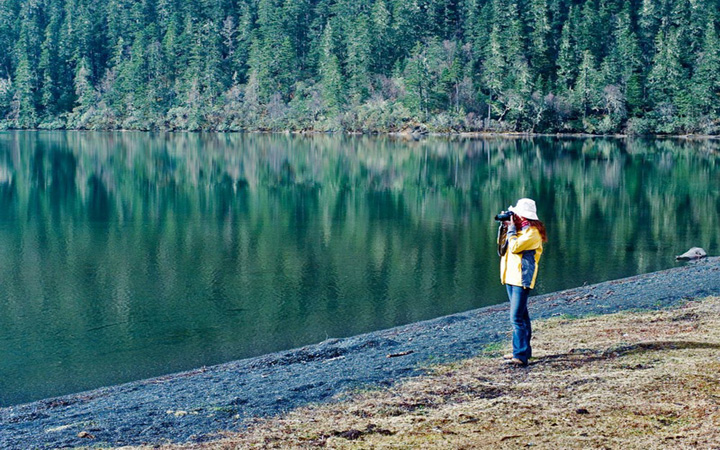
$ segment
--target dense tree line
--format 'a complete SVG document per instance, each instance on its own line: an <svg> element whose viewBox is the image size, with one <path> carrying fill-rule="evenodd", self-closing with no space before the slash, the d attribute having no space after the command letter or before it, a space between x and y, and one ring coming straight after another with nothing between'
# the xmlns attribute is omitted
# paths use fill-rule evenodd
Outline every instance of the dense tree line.
<svg viewBox="0 0 720 450"><path fill-rule="evenodd" d="M717 133L720 128L720 44L717 31L720 0L110 0L0 0L0 126L15 128L159 129L220 130L264 129L377 131L398 130L422 124L436 131L518 131L616 133Z"/></svg>

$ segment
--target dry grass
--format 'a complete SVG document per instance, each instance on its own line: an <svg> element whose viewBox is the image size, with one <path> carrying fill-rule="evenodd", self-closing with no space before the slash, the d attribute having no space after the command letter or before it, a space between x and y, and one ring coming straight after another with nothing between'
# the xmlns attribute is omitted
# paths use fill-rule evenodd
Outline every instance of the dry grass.
<svg viewBox="0 0 720 450"><path fill-rule="evenodd" d="M711 298L700 302L692 302L677 309L645 313L624 313L573 320L555 319L535 323L533 342L536 357L528 368L511 368L495 357L479 357L459 363L435 368L432 375L407 380L393 388L356 393L336 403L303 408L282 417L258 421L245 431L200 448L437 448L623 448L687 448L720 449L720 298Z"/></svg>

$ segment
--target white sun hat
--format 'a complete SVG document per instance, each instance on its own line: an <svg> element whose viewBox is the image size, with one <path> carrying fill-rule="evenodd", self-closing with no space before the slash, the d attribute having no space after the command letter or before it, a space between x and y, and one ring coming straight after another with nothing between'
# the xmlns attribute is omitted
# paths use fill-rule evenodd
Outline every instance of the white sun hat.
<svg viewBox="0 0 720 450"><path fill-rule="evenodd" d="M525 218L532 220L538 220L536 204L534 200L527 198L522 198L517 201L516 207L511 206L508 210L518 215Z"/></svg>

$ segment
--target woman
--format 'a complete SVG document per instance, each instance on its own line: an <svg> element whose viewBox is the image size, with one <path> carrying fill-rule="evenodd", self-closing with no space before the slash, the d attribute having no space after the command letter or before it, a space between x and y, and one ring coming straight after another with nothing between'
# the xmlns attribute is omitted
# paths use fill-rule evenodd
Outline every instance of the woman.
<svg viewBox="0 0 720 450"><path fill-rule="evenodd" d="M532 354L530 342L531 338L531 325L527 305L530 290L534 288L538 272L538 268L543 249L543 242L547 242L546 232L543 223L538 219L535 201L528 198L521 198L514 207L508 208L513 214L507 224L507 249L501 257L500 272L502 284L506 285L507 292L510 302L510 317L514 335L512 339L513 353L505 356L513 365L526 366Z"/></svg>

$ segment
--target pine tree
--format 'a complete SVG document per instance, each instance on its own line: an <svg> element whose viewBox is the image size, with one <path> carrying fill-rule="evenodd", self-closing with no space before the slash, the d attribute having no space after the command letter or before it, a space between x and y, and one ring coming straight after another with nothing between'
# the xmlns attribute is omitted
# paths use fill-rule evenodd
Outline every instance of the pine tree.
<svg viewBox="0 0 720 450"><path fill-rule="evenodd" d="M248 61L253 29L253 12L247 4L243 2L239 7L238 16L238 21L236 37L236 48L231 63L232 76L237 78L238 82L243 82L247 79L248 67ZM237 77L235 74L237 71Z"/></svg>
<svg viewBox="0 0 720 450"><path fill-rule="evenodd" d="M120 71L122 75L122 83L119 87L120 91L126 94L131 94L133 106L140 107L143 100L146 88L147 68L147 52L148 44L145 31L140 31L136 34L130 51L129 56L122 61Z"/></svg>
<svg viewBox="0 0 720 450"><path fill-rule="evenodd" d="M662 17L660 0L642 0L638 13L639 36L642 52L646 57L644 64L649 64L654 50L655 39L660 29Z"/></svg>
<svg viewBox="0 0 720 450"><path fill-rule="evenodd" d="M292 71L302 76L307 67L306 59L310 53L308 35L308 26L311 14L310 9L311 8L309 0L285 0L282 8L283 22L282 26L284 34L289 38L292 50L289 56ZM288 81L292 82L295 81L291 76Z"/></svg>
<svg viewBox="0 0 720 450"><path fill-rule="evenodd" d="M720 42L718 39L716 28L713 20L709 20L706 26L701 53L698 55L692 79L693 106L697 108L699 115L706 114L717 114L720 110Z"/></svg>
<svg viewBox="0 0 720 450"><path fill-rule="evenodd" d="M483 66L483 84L490 93L490 100L497 96L502 92L504 85L504 80L507 66L502 47L501 42L500 32L498 27L494 27L490 34L489 44Z"/></svg>
<svg viewBox="0 0 720 450"><path fill-rule="evenodd" d="M14 58L13 52L9 50L15 48L18 37L21 4L21 0L0 0L0 48L4 51L0 51L0 80L10 80L13 76Z"/></svg>
<svg viewBox="0 0 720 450"><path fill-rule="evenodd" d="M438 107L446 110L450 110L460 114L461 91L461 87L466 78L465 70L466 66L463 60L463 49L459 48L458 42L450 41L445 41L442 46L443 54L443 62L439 65L442 69L438 77L438 89L442 103Z"/></svg>
<svg viewBox="0 0 720 450"><path fill-rule="evenodd" d="M229 86L231 81L227 73L222 72L223 64L221 49L220 35L212 32L213 28L213 23L207 22L200 28L200 32L196 39L196 44L192 50L191 61L191 66L196 75L199 77L200 87L204 100L207 104L212 105L224 90Z"/></svg>
<svg viewBox="0 0 720 450"><path fill-rule="evenodd" d="M426 30L424 26L424 14L418 0L391 0L391 16L393 20L392 27L392 57L396 60L407 56L410 52L415 50L415 45L423 40Z"/></svg>
<svg viewBox="0 0 720 450"><path fill-rule="evenodd" d="M466 3L466 16L465 25L464 42L471 45L472 53L479 61L486 52L490 44L490 35L492 27L492 3L478 0L468 0Z"/></svg>
<svg viewBox="0 0 720 450"><path fill-rule="evenodd" d="M610 62L608 69L604 74L607 82L617 84L621 89L627 103L627 109L634 114L638 114L643 105L641 81L643 74L643 60L638 39L632 28L629 10L626 8L617 15L616 22L613 32L612 49L608 58Z"/></svg>
<svg viewBox="0 0 720 450"><path fill-rule="evenodd" d="M229 15L223 20L220 32L222 50L223 66L224 72L234 73L236 70L234 66L235 54L237 49L236 36L238 32L234 17Z"/></svg>
<svg viewBox="0 0 720 450"><path fill-rule="evenodd" d="M167 71L165 74L171 84L177 78L182 69L178 62L178 44L179 38L178 34L181 27L179 17L179 15L174 15L167 20L167 27L166 27L163 35L161 44L162 48L161 50L164 61L163 65Z"/></svg>
<svg viewBox="0 0 720 450"><path fill-rule="evenodd" d="M13 82L14 88L13 113L17 126L21 128L34 128L38 122L38 103L39 83L37 71L37 57L40 53L40 38L36 20L37 13L35 5L25 4L21 16L21 25L20 32L15 49L17 60Z"/></svg>
<svg viewBox="0 0 720 450"><path fill-rule="evenodd" d="M590 50L584 50L582 61L578 69L578 76L573 90L575 107L581 112L583 118L587 117L590 113L598 104L598 97L601 92L603 83L599 76L594 57Z"/></svg>
<svg viewBox="0 0 720 450"><path fill-rule="evenodd" d="M145 108L153 121L159 121L171 104L172 95L170 92L174 82L172 78L172 70L167 61L163 52L163 45L160 40L161 33L156 28L156 24L152 24L147 27L146 35L152 36L149 40L146 56L147 66L147 79L148 89L146 93L148 100Z"/></svg>
<svg viewBox="0 0 720 450"><path fill-rule="evenodd" d="M586 0L579 12L579 19L577 22L577 30L576 39L579 53L583 54L586 50L590 51L592 55L596 60L602 58L602 38L603 34L601 29L605 24L600 23L599 11L595 0Z"/></svg>
<svg viewBox="0 0 720 450"><path fill-rule="evenodd" d="M650 101L656 106L667 103L677 106L678 96L682 88L682 84L685 79L685 74L680 61L680 52L678 46L678 32L670 32L667 34L661 28L656 38L656 53L653 59L653 64L648 76L648 89Z"/></svg>
<svg viewBox="0 0 720 450"><path fill-rule="evenodd" d="M557 87L560 92L565 92L571 88L574 83L577 76L578 65L579 63L576 44L572 37L574 32L572 28L573 22L568 20L562 28L561 38L559 46L557 64Z"/></svg>
<svg viewBox="0 0 720 450"><path fill-rule="evenodd" d="M28 55L21 47L14 79L15 92L13 102L15 104L13 113L16 124L20 128L31 128L36 127L38 120L35 95L36 97L37 83L36 76L31 66Z"/></svg>
<svg viewBox="0 0 720 450"><path fill-rule="evenodd" d="M334 52L333 46L334 38L332 27L328 23L323 34L321 60L319 65L319 69L321 78L322 94L327 110L330 114L337 114L342 106L344 95L343 78L340 69L339 61Z"/></svg>
<svg viewBox="0 0 720 450"><path fill-rule="evenodd" d="M669 17L667 21L668 26L676 32L677 45L679 52L679 56L680 64L684 67L692 67L695 61L698 50L695 46L694 38L698 38L697 44L700 45L701 41L703 20L695 25L690 22L692 9L699 9L697 5L694 7L690 5L690 0L673 0L670 5Z"/></svg>
<svg viewBox="0 0 720 450"><path fill-rule="evenodd" d="M54 11L48 24L45 29L45 33L44 40L41 47L41 53L38 67L42 83L40 104L41 103L44 115L52 117L62 110L59 109L59 87L62 82L60 75L62 62L59 55L58 41L60 26L60 15L59 11Z"/></svg>
<svg viewBox="0 0 720 450"><path fill-rule="evenodd" d="M391 69L393 60L392 55L393 52L391 38L391 17L385 0L376 0L373 4L371 15L371 22L370 26L371 32L370 37L372 41L371 44L372 71L376 73L387 75Z"/></svg>
<svg viewBox="0 0 720 450"><path fill-rule="evenodd" d="M521 93L531 89L531 78L525 55L522 39L522 34L517 5L514 1L507 3L500 0L493 0L492 7L492 29L490 33L490 40L483 65L483 81L489 95L487 120L491 119L490 109L494 108L502 121L508 112L518 112L524 108L524 101L520 101Z"/></svg>
<svg viewBox="0 0 720 450"><path fill-rule="evenodd" d="M506 61L512 61L525 57L521 23L519 19L519 12L517 2L514 0L507 1L499 0L493 0L493 25L498 28L500 37L505 54L504 55Z"/></svg>
<svg viewBox="0 0 720 450"><path fill-rule="evenodd" d="M349 78L348 83L348 93L352 100L357 103L361 102L367 97L370 80L371 57L370 50L371 48L369 30L369 21L365 14L359 14L354 22L351 31L348 37L346 70Z"/></svg>
<svg viewBox="0 0 720 450"><path fill-rule="evenodd" d="M254 72L257 79L261 101L268 101L275 93L280 94L282 98L288 98L297 74L296 55L290 38L284 28L284 19L282 15L283 9L277 0L259 0L258 10L257 28L252 41L249 59L250 70Z"/></svg>
<svg viewBox="0 0 720 450"><path fill-rule="evenodd" d="M425 46L418 42L411 53L411 55L407 62L404 75L406 90L405 104L412 113L419 116L422 121L428 113L430 84L429 74L429 70Z"/></svg>
<svg viewBox="0 0 720 450"><path fill-rule="evenodd" d="M544 80L549 80L552 74L552 69L548 53L550 27L548 13L547 0L531 0L530 7L530 26L529 53L531 65L534 70L534 74Z"/></svg>
<svg viewBox="0 0 720 450"><path fill-rule="evenodd" d="M76 97L76 105L73 111L74 115L81 116L91 109L96 102L96 97L94 88L91 83L89 65L86 58L82 58L79 63L74 78L74 85Z"/></svg>

